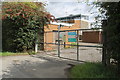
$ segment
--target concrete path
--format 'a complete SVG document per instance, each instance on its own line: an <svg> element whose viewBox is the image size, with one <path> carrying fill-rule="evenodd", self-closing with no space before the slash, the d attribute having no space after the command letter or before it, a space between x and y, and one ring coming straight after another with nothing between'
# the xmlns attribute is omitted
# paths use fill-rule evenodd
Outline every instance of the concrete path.
<svg viewBox="0 0 120 80"><path fill-rule="evenodd" d="M2 58L2 77L5 78L67 78L67 69L71 67L69 64L73 63L70 61L68 61L52 57L51 57L44 55L38 55L33 57L29 56L12 56L0 58L0 61Z"/></svg>

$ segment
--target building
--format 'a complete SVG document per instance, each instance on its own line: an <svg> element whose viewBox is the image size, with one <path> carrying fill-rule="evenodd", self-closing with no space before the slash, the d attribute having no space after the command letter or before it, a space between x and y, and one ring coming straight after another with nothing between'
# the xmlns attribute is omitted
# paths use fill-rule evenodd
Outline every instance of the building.
<svg viewBox="0 0 120 80"><path fill-rule="evenodd" d="M58 37L58 33L56 32L51 32L54 30L58 30L58 27L60 24L64 26L60 28L61 31L64 30L69 30L84 29L89 29L90 27L90 23L88 21L89 17L85 15L70 15L70 16L58 18L56 18L57 22L52 22L49 24L47 25L49 26L44 26L44 43L53 43L57 44ZM60 38L61 44L70 44L76 42L76 31L65 31L67 32L60 32ZM44 49L47 50L53 50L56 46L52 44L44 44ZM83 37L83 42L84 41L87 41L85 36L84 38L83 36L82 35L83 34L82 30L80 33L79 31L79 37L81 41L82 39L82 37ZM85 32L84 34L86 35Z"/></svg>

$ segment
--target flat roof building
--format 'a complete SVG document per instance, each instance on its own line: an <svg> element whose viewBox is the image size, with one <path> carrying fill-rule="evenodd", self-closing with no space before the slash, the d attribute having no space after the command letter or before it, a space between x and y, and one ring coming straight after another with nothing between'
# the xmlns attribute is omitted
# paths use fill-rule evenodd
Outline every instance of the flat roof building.
<svg viewBox="0 0 120 80"><path fill-rule="evenodd" d="M44 26L44 43L57 43L58 39L58 32L53 32L53 30L56 31L54 30L58 31L58 27L59 25L63 25L64 26L60 27L60 31L64 30L68 30L69 31L62 32L60 32L60 39L62 45L64 43L67 44L75 43L76 42L76 38L77 36L76 31L70 31L69 30L84 29L90 29L89 16L85 15L77 14L79 15L72 15L64 17L56 18L56 20L55 18L56 22L49 22L51 23L46 26ZM84 33L81 31L79 31L79 39L81 40L83 36L83 40L84 38L83 42L84 40L88 42L89 42L89 39L86 39L86 34L91 35L93 35L93 38L91 36L92 41L95 36L96 32L94 35L94 32L90 33L85 33L84 31L85 36L81 35ZM54 50L54 48L57 48L56 45L50 44L44 44L44 50ZM96 40L100 40L98 38L100 37L98 36L97 35ZM96 41L94 42L98 42L100 41ZM98 34L99 36L99 31Z"/></svg>

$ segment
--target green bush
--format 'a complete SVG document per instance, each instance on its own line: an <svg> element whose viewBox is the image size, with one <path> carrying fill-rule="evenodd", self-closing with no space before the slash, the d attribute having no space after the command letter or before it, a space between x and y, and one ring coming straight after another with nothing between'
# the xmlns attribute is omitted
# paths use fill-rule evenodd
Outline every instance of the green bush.
<svg viewBox="0 0 120 80"><path fill-rule="evenodd" d="M32 51L27 53L30 55L35 55L37 53L33 51Z"/></svg>
<svg viewBox="0 0 120 80"><path fill-rule="evenodd" d="M34 46L36 42L37 39L38 41L38 42L42 42L44 38L43 39L43 34L44 28L43 30L44 24L45 26L47 21L48 23L51 18L51 15L45 11L47 10L44 9L44 5L42 3L26 2L3 2L2 7L2 43L3 43L2 45L3 51L16 52L27 52L27 51L32 49L33 50L34 50ZM41 37L42 39L42 41L40 41L38 39L38 35L40 39Z"/></svg>

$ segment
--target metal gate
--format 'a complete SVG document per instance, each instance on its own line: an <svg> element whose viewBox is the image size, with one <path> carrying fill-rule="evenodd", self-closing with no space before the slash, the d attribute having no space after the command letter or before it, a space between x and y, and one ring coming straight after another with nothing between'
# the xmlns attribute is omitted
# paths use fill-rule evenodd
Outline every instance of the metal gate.
<svg viewBox="0 0 120 80"><path fill-rule="evenodd" d="M60 25L57 30L48 31L44 32L44 50L46 53L47 54L53 56L57 56L61 58L72 59L72 60L83 61L87 61L91 62L102 61L102 37L101 33L102 33L101 29L94 29L96 30L90 29L84 29L68 30L61 30L59 29L61 25ZM41 44L43 44L42 42Z"/></svg>

